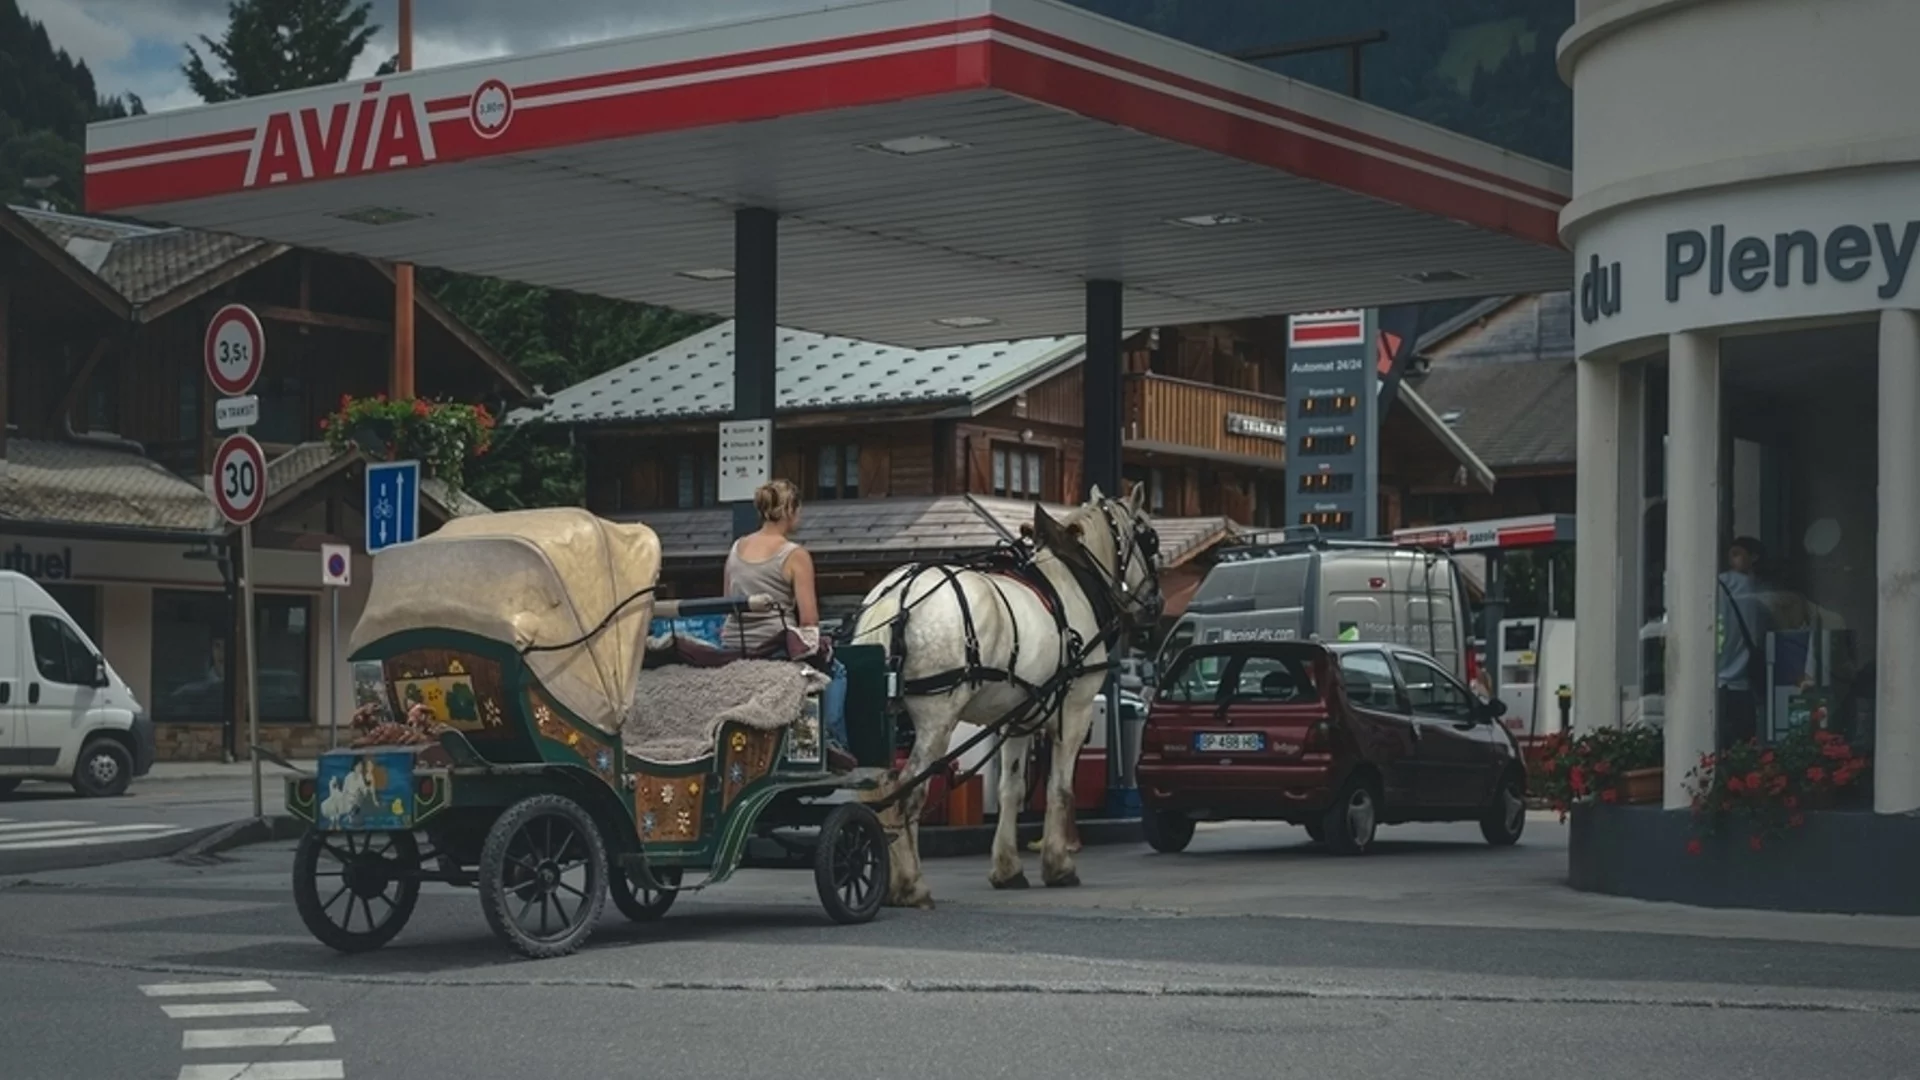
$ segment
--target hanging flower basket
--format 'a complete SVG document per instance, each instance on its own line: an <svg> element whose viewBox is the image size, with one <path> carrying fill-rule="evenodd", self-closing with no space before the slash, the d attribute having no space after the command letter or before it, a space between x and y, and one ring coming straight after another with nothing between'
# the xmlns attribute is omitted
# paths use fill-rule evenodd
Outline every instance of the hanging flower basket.
<svg viewBox="0 0 1920 1080"><path fill-rule="evenodd" d="M495 420L484 406L422 399L391 400L379 395L369 398L342 397L338 410L320 423L330 445L340 450L353 446L374 460L419 460L424 476L439 479L456 491L463 486L465 462L488 452Z"/></svg>
<svg viewBox="0 0 1920 1080"><path fill-rule="evenodd" d="M1661 730L1641 724L1620 728L1600 728L1577 736L1561 731L1545 738L1529 763L1529 791L1542 799L1564 819L1570 806L1584 802L1620 803L1637 801L1634 795L1646 791L1651 773L1651 801L1659 800L1663 790L1663 740Z"/></svg>

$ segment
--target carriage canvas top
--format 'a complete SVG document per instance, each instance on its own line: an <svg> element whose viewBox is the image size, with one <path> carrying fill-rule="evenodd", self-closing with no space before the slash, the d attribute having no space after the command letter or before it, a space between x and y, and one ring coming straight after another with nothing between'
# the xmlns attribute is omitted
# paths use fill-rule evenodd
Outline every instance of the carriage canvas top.
<svg viewBox="0 0 1920 1080"><path fill-rule="evenodd" d="M426 538L381 552L375 584L349 642L355 658L378 659L384 642L411 631L457 631L497 642L519 651L542 687L573 714L608 735L616 734L631 707L645 654L661 560L659 538L645 525L612 523L576 507L493 513L454 520Z"/></svg>

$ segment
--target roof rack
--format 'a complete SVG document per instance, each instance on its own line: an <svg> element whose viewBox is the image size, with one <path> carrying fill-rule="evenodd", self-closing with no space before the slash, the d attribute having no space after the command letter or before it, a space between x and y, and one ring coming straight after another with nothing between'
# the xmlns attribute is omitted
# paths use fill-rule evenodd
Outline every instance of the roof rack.
<svg viewBox="0 0 1920 1080"><path fill-rule="evenodd" d="M1359 539L1327 538L1318 526L1300 526L1275 529L1265 529L1243 534L1238 542L1219 548L1218 562L1237 562L1276 557L1311 550L1424 551L1440 554L1449 554L1443 546L1393 541L1389 539Z"/></svg>

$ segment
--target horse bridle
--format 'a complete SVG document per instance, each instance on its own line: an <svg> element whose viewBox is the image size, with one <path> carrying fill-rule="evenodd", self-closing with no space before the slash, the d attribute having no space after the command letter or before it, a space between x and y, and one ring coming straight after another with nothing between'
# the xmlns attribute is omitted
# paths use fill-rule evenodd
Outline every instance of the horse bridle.
<svg viewBox="0 0 1920 1080"><path fill-rule="evenodd" d="M1136 559L1144 559L1146 577L1153 597L1159 594L1159 582L1156 563L1159 552L1158 533L1142 518L1135 518L1132 530L1123 529L1113 512L1110 500L1104 498L1095 504L1107 525L1116 555L1116 566L1111 572L1097 557L1086 560L1102 580L1112 605L1129 624L1137 624L1146 613L1145 600L1136 600L1127 579Z"/></svg>

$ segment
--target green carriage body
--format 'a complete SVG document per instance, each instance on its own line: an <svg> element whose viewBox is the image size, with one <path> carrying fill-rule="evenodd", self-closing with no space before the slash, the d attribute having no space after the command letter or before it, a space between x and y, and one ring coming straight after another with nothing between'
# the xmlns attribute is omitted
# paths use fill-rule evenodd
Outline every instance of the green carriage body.
<svg viewBox="0 0 1920 1080"><path fill-rule="evenodd" d="M310 929L325 942L348 952L381 944L393 935L384 926L356 936L312 915L322 896L300 883L328 850L340 862L349 912L372 874L383 889L399 888L410 913L412 898L401 878L488 887L489 842L515 807L565 800L590 820L621 910L663 912L675 893L721 883L743 866L814 866L830 829L851 821L872 836L878 820L860 804L862 793L876 791L893 763L894 730L883 650L875 646L844 646L837 655L847 673L846 716L851 751L860 767L844 773L828 770L817 689L808 693L804 714L789 726L769 729L729 721L719 726L705 754L691 760L656 761L634 754L608 726L606 707L596 724L543 682L526 645L468 629L413 625L356 643L349 659L357 672L379 671L373 688L394 719L422 705L440 728L434 741L416 745L372 745L323 753L315 773L286 780L287 812L311 825L296 863L296 892ZM387 864L363 855L376 835L402 847ZM871 911L837 912L822 879L822 900L838 921L867 921ZM594 529L620 528L574 511L527 511L494 519L566 513L584 516ZM606 624L592 608L575 620L589 630ZM529 955L554 955L578 947L541 951L503 934ZM728 606L737 601L697 601L680 608ZM430 853L418 857L415 835L426 837ZM652 603L641 603L634 617L650 619ZM445 542L442 558L460 554L457 544ZM364 864L360 886L353 885L352 870ZM399 571L423 564L418 552ZM652 909L633 899L652 896Z"/></svg>

